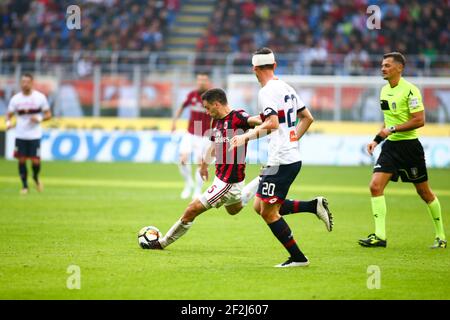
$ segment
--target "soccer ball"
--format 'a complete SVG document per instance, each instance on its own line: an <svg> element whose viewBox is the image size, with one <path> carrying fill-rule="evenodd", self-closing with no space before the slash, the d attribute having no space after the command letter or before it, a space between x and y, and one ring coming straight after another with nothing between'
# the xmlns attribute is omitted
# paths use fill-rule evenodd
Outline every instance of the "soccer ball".
<svg viewBox="0 0 450 320"><path fill-rule="evenodd" d="M153 240L157 240L162 237L162 233L159 230L159 229L153 226L146 226L141 229L138 234L138 242L141 248L145 248L142 246L145 245L149 243L149 242Z"/></svg>

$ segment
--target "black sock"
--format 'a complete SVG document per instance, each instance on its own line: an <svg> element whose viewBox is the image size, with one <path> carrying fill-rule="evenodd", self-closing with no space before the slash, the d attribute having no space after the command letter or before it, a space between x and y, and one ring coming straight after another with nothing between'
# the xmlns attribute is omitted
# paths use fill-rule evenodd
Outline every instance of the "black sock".
<svg viewBox="0 0 450 320"><path fill-rule="evenodd" d="M36 164L32 163L33 178L36 183L39 183L39 177L38 177L40 170L41 166L40 163Z"/></svg>
<svg viewBox="0 0 450 320"><path fill-rule="evenodd" d="M281 216L285 215L302 212L317 213L317 199L312 200L310 201L306 201L290 200L286 199L280 208L279 212Z"/></svg>
<svg viewBox="0 0 450 320"><path fill-rule="evenodd" d="M27 170L26 163L20 163L19 161L19 173L22 183L23 188L28 188L27 179Z"/></svg>
<svg viewBox="0 0 450 320"><path fill-rule="evenodd" d="M272 223L268 224L268 225L275 236L283 245L290 254L291 257L296 261L301 262L306 261L306 257L302 253L297 245L290 228L282 217L280 219Z"/></svg>

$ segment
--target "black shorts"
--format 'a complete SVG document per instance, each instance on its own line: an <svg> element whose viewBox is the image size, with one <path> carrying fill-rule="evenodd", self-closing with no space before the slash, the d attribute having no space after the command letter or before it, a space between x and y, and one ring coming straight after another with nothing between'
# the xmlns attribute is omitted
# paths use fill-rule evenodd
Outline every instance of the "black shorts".
<svg viewBox="0 0 450 320"><path fill-rule="evenodd" d="M391 180L397 182L400 175L403 182L421 183L428 180L427 170L425 161L425 157L423 147L418 139L414 139L412 140L392 141L388 140L384 142L381 153L374 167L373 173L377 172L392 173Z"/></svg>
<svg viewBox="0 0 450 320"><path fill-rule="evenodd" d="M263 166L256 196L266 203L273 204L278 203L282 204L287 196L290 187L293 182L300 171L302 165L301 161L290 164L275 166Z"/></svg>
<svg viewBox="0 0 450 320"><path fill-rule="evenodd" d="M40 139L31 140L17 139L16 138L15 143L14 157L18 158L21 157L31 158L35 158L39 159L40 157Z"/></svg>

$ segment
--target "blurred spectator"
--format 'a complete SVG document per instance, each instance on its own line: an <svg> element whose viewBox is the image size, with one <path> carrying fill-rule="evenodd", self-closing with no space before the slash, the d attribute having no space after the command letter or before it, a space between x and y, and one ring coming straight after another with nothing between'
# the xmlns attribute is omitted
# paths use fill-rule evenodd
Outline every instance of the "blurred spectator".
<svg viewBox="0 0 450 320"><path fill-rule="evenodd" d="M297 66L302 73L315 73L332 65L338 65L345 69L342 73L359 74L367 69L379 69L379 56L388 51L401 51L414 58L407 61L412 71L425 66L442 67L443 59L450 51L450 0L435 1L429 0L217 0L206 31L199 38L196 49L200 53L207 53L208 57L197 57L197 62L210 66L222 62L212 57L214 52L225 53L234 53L236 57L246 57L260 47L271 46L278 54L289 53L298 56ZM88 63L110 63L113 58L130 63L142 62L146 60L129 58L121 60L119 51L134 51L147 54L165 49L165 39L182 5L181 0L0 0L0 49L15 49L2 54L2 63L18 63L37 59L41 62L74 62L71 54L78 51L97 50L102 53ZM81 30L69 30L66 25L66 8L75 3L80 6L82 14ZM368 5L377 4L381 9L381 29L369 30L366 23L369 16L366 12ZM247 58L240 58L233 64L243 65ZM59 49L59 58L53 51Z"/></svg>
<svg viewBox="0 0 450 320"><path fill-rule="evenodd" d="M84 50L102 50L115 51L120 50L153 51L162 49L161 42L163 42L168 24L173 22L174 16L180 7L180 0L80 0L75 2L70 0L1 0L0 5L0 32L1 36L0 49L18 49L20 53L13 53L14 59L26 60L37 55L42 56L52 50L68 50L72 53L80 47ZM66 8L75 3L80 6L82 15L81 22L81 30L69 30L66 26ZM84 65L87 61L80 61L80 66ZM80 67L81 71L86 68Z"/></svg>
<svg viewBox="0 0 450 320"><path fill-rule="evenodd" d="M367 73L366 70L369 65L369 56L367 52L362 48L360 43L357 43L353 49L345 56L344 62L345 68L350 75L363 75Z"/></svg>
<svg viewBox="0 0 450 320"><path fill-rule="evenodd" d="M387 51L401 51L409 55L421 55L428 63L433 63L438 55L446 55L450 50L450 35L448 17L450 13L450 4L449 0L439 1L439 5L430 0L304 0L300 1L290 0L257 0L253 1L243 0L218 0L213 21L215 26L212 30L216 35L226 33L229 39L233 39L232 45L224 47L230 52L250 53L263 46L269 46L279 53L300 52L299 57L300 61L309 72L314 72L315 67L323 66L335 58L343 62L347 73L360 74L368 67L377 67L379 62L370 61L369 55L379 56ZM377 4L381 10L381 29L372 30L367 28L366 23L369 16L366 12L368 5ZM417 67L423 60L412 61L411 68ZM202 52L205 47L199 44L197 51ZM205 39L200 39L200 43L205 43ZM253 37L249 40L249 31Z"/></svg>

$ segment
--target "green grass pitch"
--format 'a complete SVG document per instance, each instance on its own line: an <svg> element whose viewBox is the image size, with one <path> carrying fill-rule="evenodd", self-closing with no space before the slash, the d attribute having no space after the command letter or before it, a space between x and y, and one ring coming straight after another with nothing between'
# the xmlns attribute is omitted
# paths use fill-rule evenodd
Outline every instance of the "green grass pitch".
<svg viewBox="0 0 450 320"><path fill-rule="evenodd" d="M178 199L182 184L176 165L119 163L110 164L92 163L49 162L43 163L42 176L46 191L40 195L32 187L28 196L20 196L16 162L0 160L0 299L377 299L450 299L450 250L429 250L434 238L434 230L424 204L409 184L389 184L386 193L388 210L387 221L388 248L361 248L356 240L373 232L373 220L370 209L368 185L371 174L371 167L326 167L304 166L290 191L289 198L308 199L317 195L326 195L335 218L335 230L329 234L320 220L309 214L299 214L286 217L300 246L312 262L308 268L277 269L272 266L287 259L287 254L258 215L248 206L236 216L229 216L223 208L209 211L198 217L190 231L181 239L163 251L141 250L137 243L137 231L145 225L155 225L164 233L181 215L188 202ZM450 169L434 169L429 172L431 185L441 201L446 231L450 236ZM80 267L80 290L67 289L68 269L71 265ZM368 266L379 266L381 289L368 289ZM247 171L247 178L253 178L258 172L257 166L250 166Z"/></svg>

